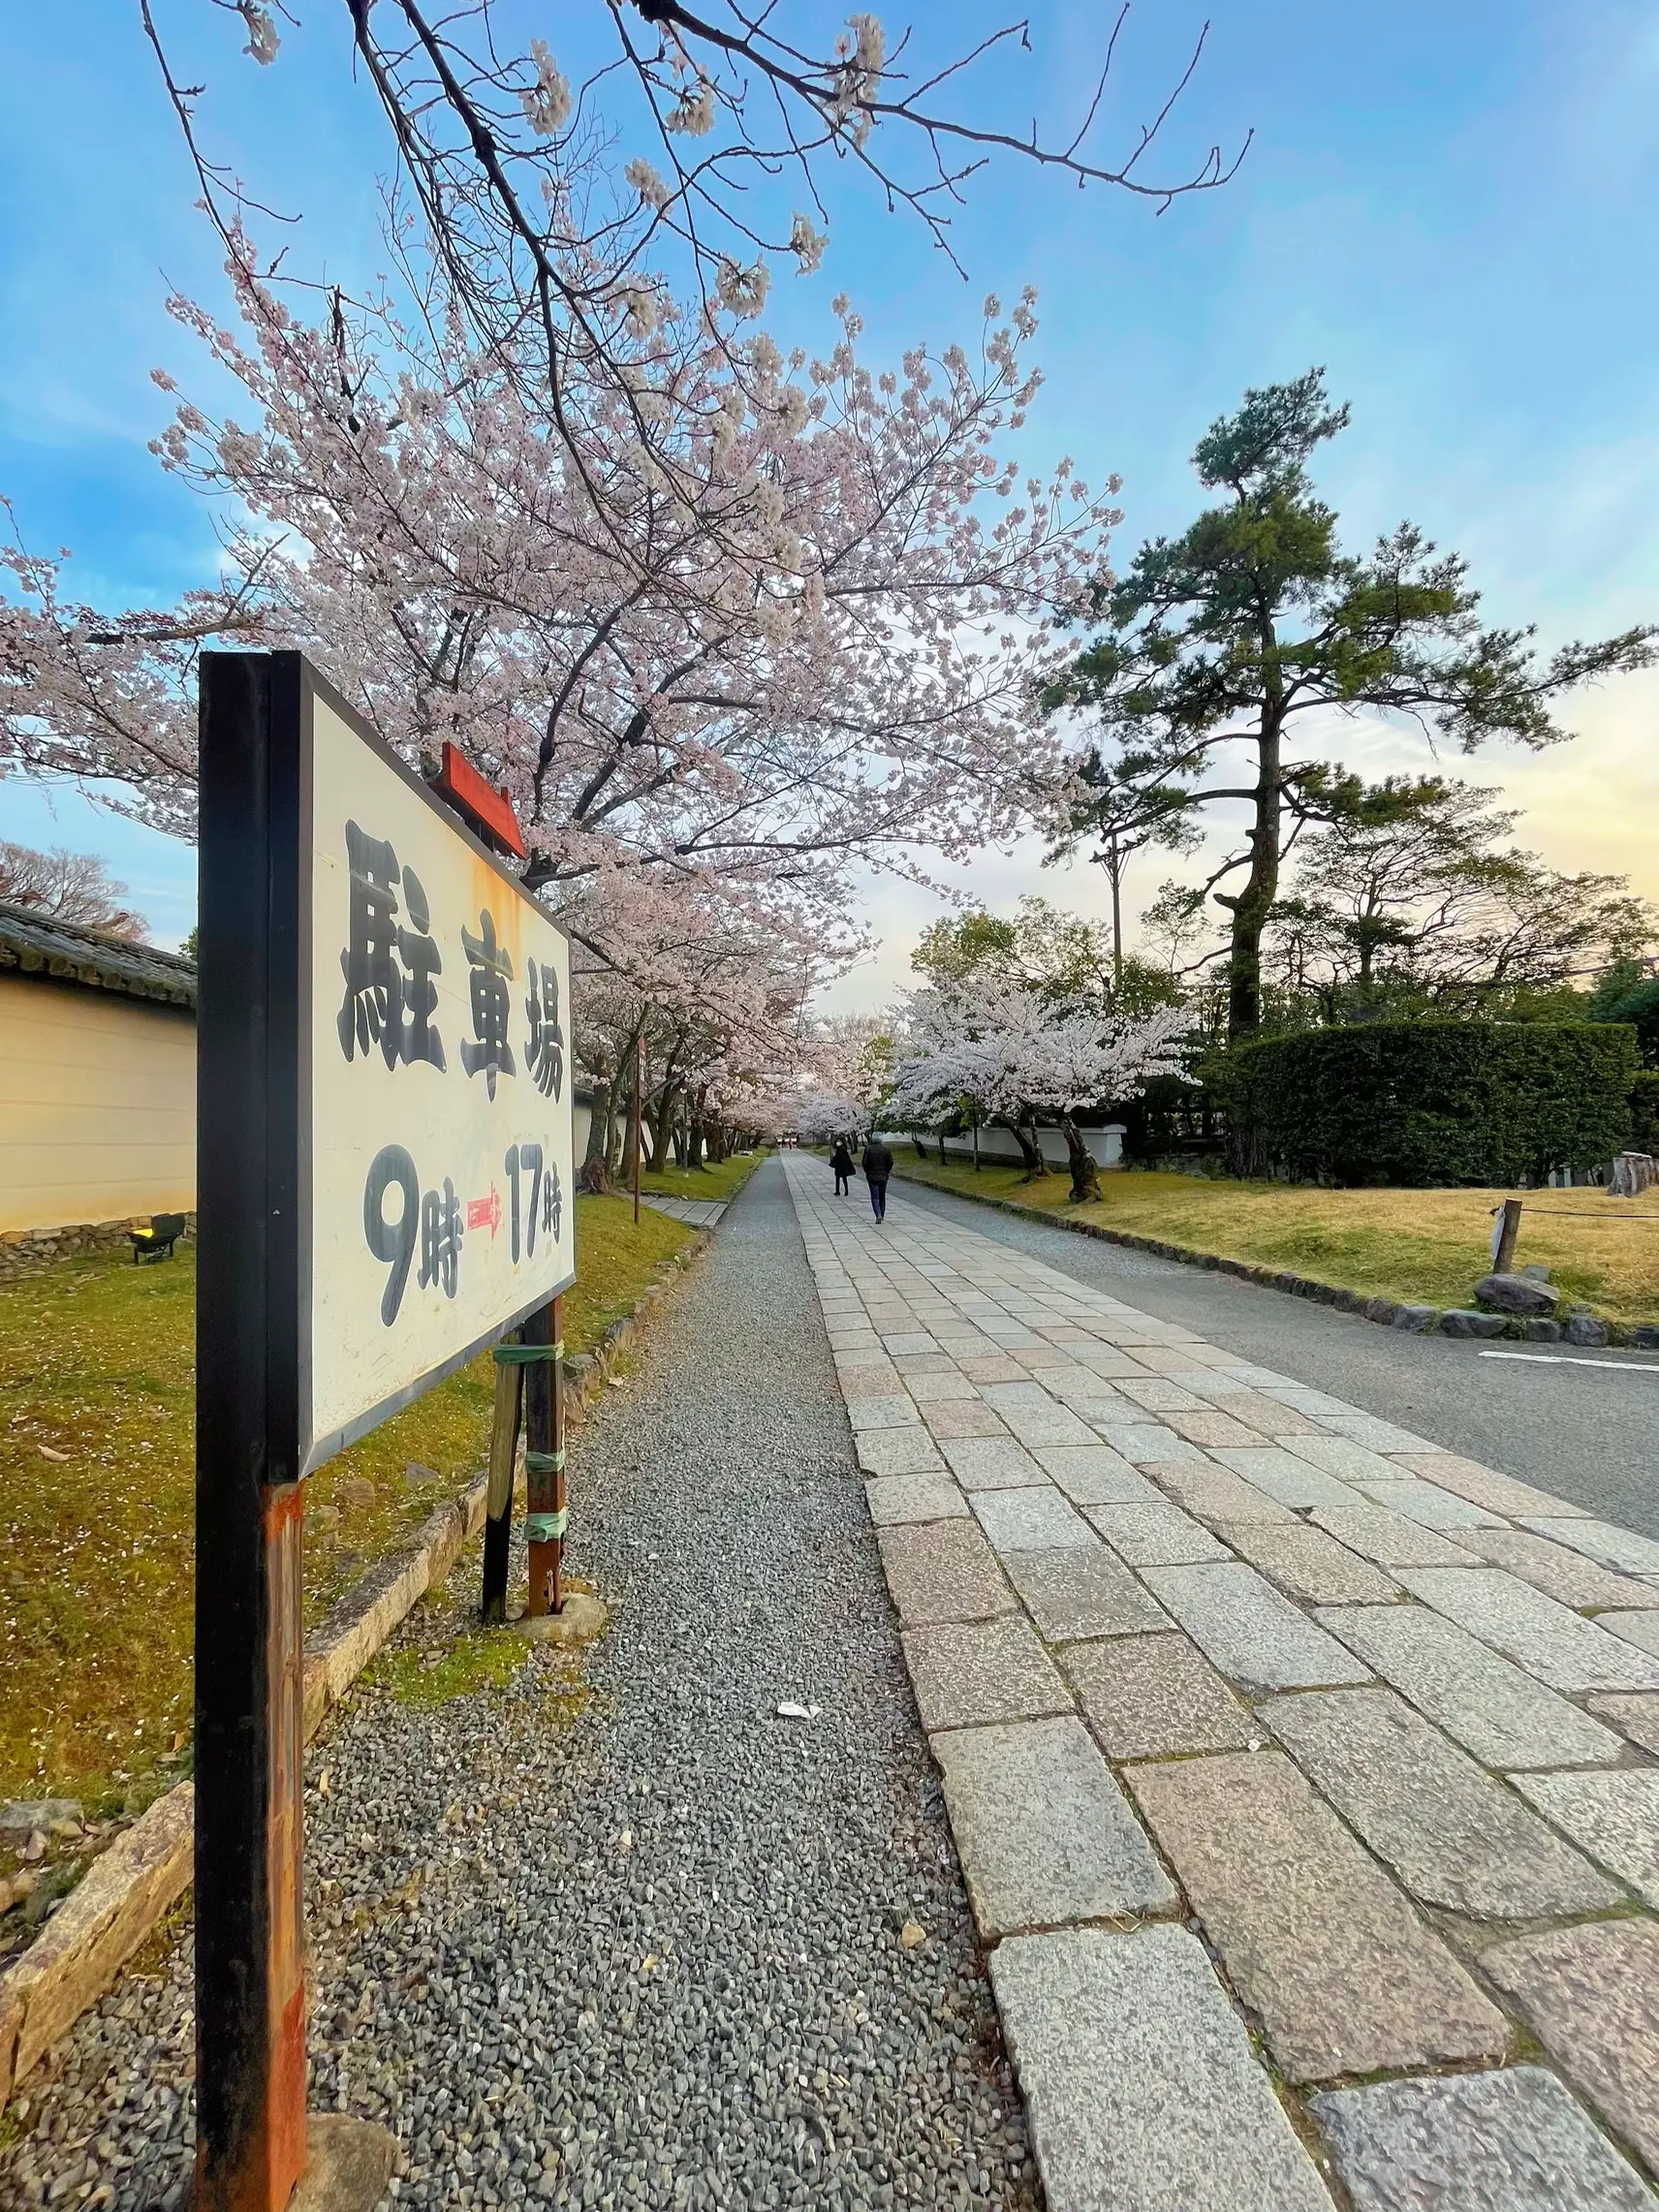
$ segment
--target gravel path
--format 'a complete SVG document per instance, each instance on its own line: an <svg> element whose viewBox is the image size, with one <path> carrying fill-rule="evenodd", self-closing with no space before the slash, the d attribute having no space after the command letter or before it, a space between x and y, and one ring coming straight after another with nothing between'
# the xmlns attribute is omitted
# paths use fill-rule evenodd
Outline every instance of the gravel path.
<svg viewBox="0 0 1659 2212"><path fill-rule="evenodd" d="M610 1394L573 1447L573 1568L620 1604L619 1621L587 1660L587 1692L567 1662L540 1648L510 1688L423 1711L368 1692L352 1698L308 1759L309 1928L316 1952L312 2104L390 2121L404 2145L398 2201L423 2205L1038 2205L1036 2176L929 1757L915 1713L828 1348L779 1165L770 1162L736 1204L625 1389ZM189 2120L188 1956L182 1948L159 1979L130 1978L72 2038L0 2161L0 2202L182 2207ZM454 1625L422 1606L405 1636L431 1641ZM823 1708L806 1724L777 1719L780 1699ZM471 1597L471 1554L453 1577L458 1602Z"/></svg>

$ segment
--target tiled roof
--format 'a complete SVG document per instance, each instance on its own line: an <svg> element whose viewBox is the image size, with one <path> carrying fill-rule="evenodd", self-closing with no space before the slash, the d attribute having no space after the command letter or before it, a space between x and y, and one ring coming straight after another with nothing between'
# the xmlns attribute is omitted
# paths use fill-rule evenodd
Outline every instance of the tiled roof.
<svg viewBox="0 0 1659 2212"><path fill-rule="evenodd" d="M194 1011L197 1003L197 972L194 960L148 946L136 945L109 933L67 922L34 909L0 901L0 974L14 973L170 1004Z"/></svg>

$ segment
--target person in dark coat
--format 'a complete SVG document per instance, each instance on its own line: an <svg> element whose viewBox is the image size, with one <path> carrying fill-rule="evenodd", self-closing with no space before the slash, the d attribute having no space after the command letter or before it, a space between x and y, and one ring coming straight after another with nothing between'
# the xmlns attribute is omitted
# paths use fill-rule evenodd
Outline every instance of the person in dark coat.
<svg viewBox="0 0 1659 2212"><path fill-rule="evenodd" d="M872 1133L863 1147L861 1166L869 1186L873 1214L878 1223L885 1221L888 1183L893 1168L892 1154L877 1134Z"/></svg>
<svg viewBox="0 0 1659 2212"><path fill-rule="evenodd" d="M852 1155L845 1137L836 1140L830 1161L835 1179L835 1195L839 1197L847 1194L850 1188L850 1179L854 1167Z"/></svg>

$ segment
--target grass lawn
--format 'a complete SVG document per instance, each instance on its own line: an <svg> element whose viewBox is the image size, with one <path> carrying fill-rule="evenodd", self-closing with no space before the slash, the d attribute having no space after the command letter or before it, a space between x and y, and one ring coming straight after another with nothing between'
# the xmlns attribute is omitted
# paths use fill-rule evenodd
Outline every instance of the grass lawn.
<svg viewBox="0 0 1659 2212"><path fill-rule="evenodd" d="M136 1268L120 1258L65 1262L0 1292L0 1797L68 1793L110 1813L144 1801L187 1767L191 1713L194 1248L183 1246L174 1262ZM485 1462L493 1376L485 1355L329 1463L306 1482L306 1616L314 1622L372 1559L409 1540L422 1521ZM579 1280L565 1300L564 1336L570 1352L584 1351L695 1232L664 1215L644 1211L636 1229L625 1198L581 1198L577 1202ZM432 1471L438 1480L408 1480L410 1464Z"/></svg>
<svg viewBox="0 0 1659 2212"><path fill-rule="evenodd" d="M731 1155L726 1161L698 1169L682 1168L668 1164L661 1171L642 1169L641 1186L642 1197L653 1192L673 1198L718 1201L733 1199L767 1155L759 1148L751 1153Z"/></svg>
<svg viewBox="0 0 1659 2212"><path fill-rule="evenodd" d="M1587 1302L1607 1320L1659 1322L1659 1193L1636 1200L1612 1199L1593 1190L1511 1191L1379 1189L1332 1190L1136 1171L1103 1174L1101 1200L1078 1208L1068 1204L1069 1178L1062 1170L1026 1185L1016 1166L922 1163L911 1150L894 1153L898 1174L946 1188L998 1198L1239 1261L1306 1275L1356 1292L1448 1306L1471 1304L1473 1285L1487 1269L1492 1208L1505 1197L1521 1196L1523 1212L1515 1264L1544 1263L1568 1298Z"/></svg>

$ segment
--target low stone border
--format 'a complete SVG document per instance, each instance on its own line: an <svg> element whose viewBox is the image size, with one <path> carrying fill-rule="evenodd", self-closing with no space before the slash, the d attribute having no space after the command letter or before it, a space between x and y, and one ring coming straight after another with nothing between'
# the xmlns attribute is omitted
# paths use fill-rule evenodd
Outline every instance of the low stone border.
<svg viewBox="0 0 1659 2212"><path fill-rule="evenodd" d="M0 2110L44 2055L111 1985L123 1967L192 1882L194 1784L185 1781L154 1803L95 1860L29 1947L0 1977ZM488 1477L481 1475L423 1523L414 1544L370 1568L307 1637L303 1667L303 1728L306 1741L427 1590L445 1580L465 1542L483 1530ZM644 1286L632 1311L609 1324L594 1350L564 1361L567 1417L583 1418L651 1314L700 1256L705 1237L671 1262L672 1271Z"/></svg>
<svg viewBox="0 0 1659 2212"><path fill-rule="evenodd" d="M35 1273L61 1260L85 1258L127 1249L131 1230L136 1223L150 1221L154 1216L140 1213L96 1224L75 1224L47 1229L0 1231L0 1283L11 1282ZM186 1237L194 1241L197 1216L191 1210L185 1214Z"/></svg>
<svg viewBox="0 0 1659 2212"><path fill-rule="evenodd" d="M1603 1322L1590 1315L1570 1317L1566 1322L1523 1320L1468 1309L1440 1309L1431 1305L1362 1294L1289 1271L1281 1271L1039 1209L988 1194L958 1190L909 1172L895 1161L894 1173L900 1179L1005 1212L1018 1219L1049 1224L1076 1233L1191 1266L1218 1272L1409 1333L1439 1333L1454 1337L1502 1337L1526 1342L1564 1342L1581 1348L1609 1346L1659 1352L1659 1324L1630 1324Z"/></svg>

